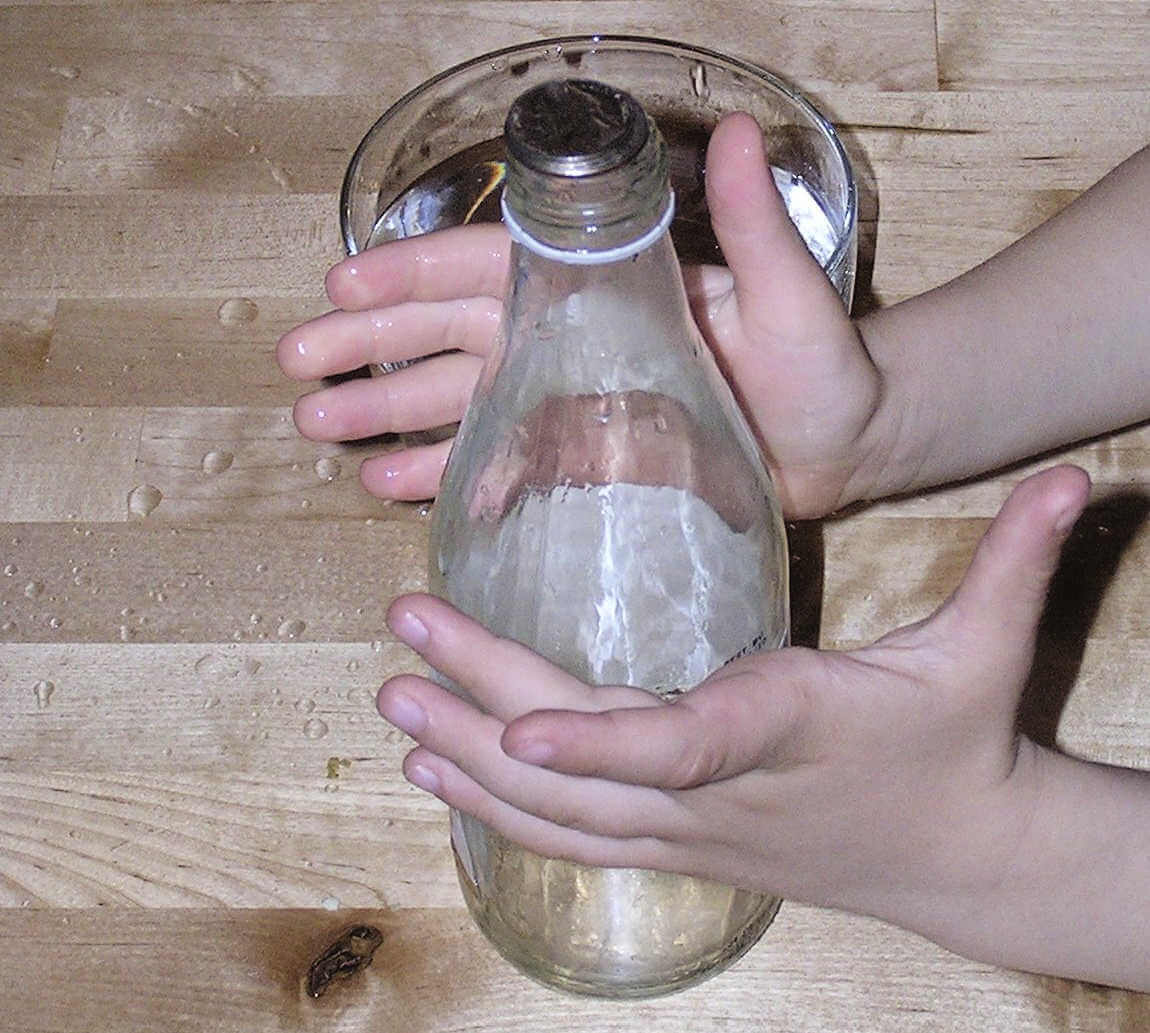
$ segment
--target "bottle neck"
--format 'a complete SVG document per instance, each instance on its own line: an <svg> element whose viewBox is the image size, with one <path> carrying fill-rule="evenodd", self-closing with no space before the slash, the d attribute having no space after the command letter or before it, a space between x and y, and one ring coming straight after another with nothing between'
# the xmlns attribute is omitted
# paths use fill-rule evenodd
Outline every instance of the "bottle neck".
<svg viewBox="0 0 1150 1033"><path fill-rule="evenodd" d="M695 348L696 334L670 234L664 231L649 247L624 261L582 264L554 260L521 243L513 242L510 254L510 275L502 333L485 369L478 395L482 395L497 371L516 384L523 405L551 394L603 394L631 387L677 394L684 378L667 372Z"/></svg>
<svg viewBox="0 0 1150 1033"><path fill-rule="evenodd" d="M503 221L512 240L535 254L552 261L573 265L601 265L614 263L628 259L653 247L668 231L674 216L675 202L673 191L668 191L664 202L664 206L656 221L645 231L636 236L620 233L620 242L616 246L593 249L582 247L572 249L555 246L531 234L509 207L505 196L501 203ZM603 242L597 239L597 245Z"/></svg>

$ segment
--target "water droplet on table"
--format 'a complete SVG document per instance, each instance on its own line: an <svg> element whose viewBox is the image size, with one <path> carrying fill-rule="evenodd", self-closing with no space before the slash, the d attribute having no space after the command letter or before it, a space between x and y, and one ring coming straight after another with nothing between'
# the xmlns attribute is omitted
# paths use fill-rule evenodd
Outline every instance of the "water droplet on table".
<svg viewBox="0 0 1150 1033"><path fill-rule="evenodd" d="M341 466L338 460L332 457L324 457L316 460L314 466L314 470L318 478L325 481L332 481L338 478L341 472Z"/></svg>
<svg viewBox="0 0 1150 1033"><path fill-rule="evenodd" d="M253 322L258 316L258 306L248 298L236 297L227 300L222 303L217 311L217 316L220 322L229 325L245 324Z"/></svg>
<svg viewBox="0 0 1150 1033"><path fill-rule="evenodd" d="M4 566L3 571L4 575L9 576L15 575L18 571L18 567L14 563L10 563Z"/></svg>
<svg viewBox="0 0 1150 1033"><path fill-rule="evenodd" d="M53 682L46 680L38 680L33 687L38 707L42 709L48 708L52 696L55 690L55 686Z"/></svg>
<svg viewBox="0 0 1150 1033"><path fill-rule="evenodd" d="M371 689L361 686L350 688L347 692L346 697L349 703L358 706L368 707L369 706L374 707L375 701L375 694Z"/></svg>
<svg viewBox="0 0 1150 1033"><path fill-rule="evenodd" d="M29 581L24 588L24 595L28 598L38 598L44 591L44 586L42 582L36 581Z"/></svg>
<svg viewBox="0 0 1150 1033"><path fill-rule="evenodd" d="M147 484L141 484L132 489L128 496L128 503L129 511L134 515L142 518L148 516L161 502L163 498L161 491L153 485Z"/></svg>
<svg viewBox="0 0 1150 1033"><path fill-rule="evenodd" d="M328 726L323 720L316 718L311 718L303 725L303 733L306 738L310 740L317 740L323 738L328 732Z"/></svg>
<svg viewBox="0 0 1150 1033"><path fill-rule="evenodd" d="M297 639L304 631L307 625L304 621L297 619L285 619L279 626L277 630L278 637L282 639Z"/></svg>
<svg viewBox="0 0 1150 1033"><path fill-rule="evenodd" d="M204 473L213 475L223 473L231 467L235 456L230 452L219 450L213 450L206 453L203 457L201 466Z"/></svg>

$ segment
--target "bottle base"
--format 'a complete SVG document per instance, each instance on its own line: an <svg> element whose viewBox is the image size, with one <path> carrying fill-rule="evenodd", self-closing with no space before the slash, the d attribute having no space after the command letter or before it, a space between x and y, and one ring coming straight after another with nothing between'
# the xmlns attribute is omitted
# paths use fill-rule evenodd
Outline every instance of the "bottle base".
<svg viewBox="0 0 1150 1033"><path fill-rule="evenodd" d="M702 982L733 964L759 940L778 914L780 898L734 889L691 877L633 869L597 869L541 857L514 846L488 830L487 857L493 852L514 855L518 894L484 893L457 851L453 849L461 890L474 921L501 956L527 977L547 987L576 995L615 999L645 999L677 992ZM614 884L615 896L606 908L589 901L605 880ZM617 928L607 931L599 920L591 930L585 920L589 911L599 918L607 911L613 911ZM684 927L676 937L660 939L657 933L669 923ZM525 881L520 874L526 870L542 878ZM570 905L573 898L582 895L584 907Z"/></svg>

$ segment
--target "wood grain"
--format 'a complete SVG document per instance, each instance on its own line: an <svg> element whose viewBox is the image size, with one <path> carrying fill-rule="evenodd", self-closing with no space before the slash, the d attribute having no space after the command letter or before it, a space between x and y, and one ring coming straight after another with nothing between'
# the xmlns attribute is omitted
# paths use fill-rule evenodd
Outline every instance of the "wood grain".
<svg viewBox="0 0 1150 1033"><path fill-rule="evenodd" d="M0 580L0 611L11 625L3 639L36 642L153 642L372 641L383 637L383 612L394 595L425 588L426 521L416 515L413 521L316 519L244 523L153 522L151 517L132 523L56 523L10 524L2 547L3 565L15 573Z"/></svg>
<svg viewBox="0 0 1150 1033"><path fill-rule="evenodd" d="M943 89L996 89L1026 83L1061 89L1111 90L1144 89L1150 69L1150 5L1143 0L1098 0L1051 2L1024 0L1009 4L984 4L974 0L937 0L939 81Z"/></svg>
<svg viewBox="0 0 1150 1033"><path fill-rule="evenodd" d="M0 961L12 976L9 1009L30 1018L26 1031L61 1033L94 1029L199 1031L262 1030L492 1030L512 1028L538 1033L555 1029L557 1000L548 990L518 981L482 942L468 920L455 911L354 909L335 915L319 910L106 910L12 911L0 917ZM1148 998L993 971L957 960L879 923L787 905L767 940L710 984L665 999L631 1005L561 998L564 1030L613 1033L639 1028L771 1029L789 1033L815 1028L835 1033L877 1028L895 1017L903 1033L1008 1028L1014 1033L1099 1029L1139 1033L1150 1015ZM300 982L312 958L354 921L375 923L386 937L370 967L317 1002L305 997ZM813 985L805 967L810 942L831 943L824 958L841 976L825 985ZM51 941L59 964L46 967L27 942L41 934ZM46 1021L39 1001L75 1000L75 1005ZM925 994L941 969L951 976ZM732 1011L715 1005L726 999Z"/></svg>
<svg viewBox="0 0 1150 1033"><path fill-rule="evenodd" d="M104 407L255 407L290 406L302 389L281 374L273 359L276 341L288 329L330 307L318 298L279 298L211 295L201 298L111 298L67 299L57 302L16 299L0 302L0 345L7 359L0 371L0 404L9 405L85 406L97 401Z"/></svg>
<svg viewBox="0 0 1150 1033"><path fill-rule="evenodd" d="M91 198L69 194L0 199L0 234L7 242L4 285L0 289L0 298L25 298L48 294L60 298L90 297L213 296L221 301L234 296L312 296L320 304L323 274L342 254L329 196L233 197L197 204L175 192L161 191L103 198L95 205Z"/></svg>
<svg viewBox="0 0 1150 1033"><path fill-rule="evenodd" d="M839 126L858 179L863 242L859 305L887 304L943 282L1017 239L1146 142L1150 116L1150 7L1145 0L788 0L766 4L737 0L463 0L189 3L0 1L0 615L0 1031L303 1031L666 1031L1146 1033L1150 997L979 966L874 920L786 903L770 934L728 973L669 999L626 1005L559 997L518 975L481 940L459 897L442 805L406 784L399 768L410 741L374 715L374 691L388 675L425 669L384 630L384 611L395 595L426 586L427 508L379 503L359 487L358 463L398 441L315 445L295 433L289 408L301 390L274 367L276 338L326 308L322 275L342 254L336 219L338 188L350 150L386 105L433 73L492 48L564 33L613 32L680 38L769 66L805 89ZM1074 461L1091 473L1095 497L1067 546L1045 615L1021 720L1028 732L1086 758L1150 767L1145 572L1150 564L1150 429L1133 428L977 480L793 528L796 635L829 648L860 644L930 612L954 589L991 517L1023 475L1057 461ZM386 935L372 967L316 1002L304 997L300 981L314 955L356 921L375 923Z"/></svg>
<svg viewBox="0 0 1150 1033"><path fill-rule="evenodd" d="M497 48L553 36L599 33L633 34L691 40L784 70L801 83L859 81L881 88L934 88L936 77L933 3L917 0L894 5L881 0L810 0L761 6L720 0L703 7L667 0L538 0L523 2L464 0L424 0L411 3L328 3L125 5L106 18L99 3L62 8L34 5L0 8L0 58L14 80L14 92L42 96L153 96L170 102L201 104L204 97L363 94L397 96L443 68Z"/></svg>

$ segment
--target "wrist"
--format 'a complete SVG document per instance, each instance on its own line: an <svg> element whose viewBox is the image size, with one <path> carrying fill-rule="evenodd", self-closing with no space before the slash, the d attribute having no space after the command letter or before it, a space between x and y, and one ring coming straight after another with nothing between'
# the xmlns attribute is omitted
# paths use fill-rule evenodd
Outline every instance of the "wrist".
<svg viewBox="0 0 1150 1033"><path fill-rule="evenodd" d="M838 508L860 501L870 501L907 492L923 485L923 476L936 434L935 423L931 418L934 408L921 406L920 401L931 396L925 385L914 387L908 370L896 360L899 348L898 317L890 318L894 308L876 311L855 321L855 330L878 375L877 401L873 412L856 443L857 464L843 489Z"/></svg>
<svg viewBox="0 0 1150 1033"><path fill-rule="evenodd" d="M952 856L939 858L934 871L938 892L918 898L899 922L963 956L1000 966L1150 991L1150 935L1144 926L1145 902L1150 894L1150 774L1077 760L1022 739L1015 766L1000 787L972 806L966 822L955 823L949 840Z"/></svg>

